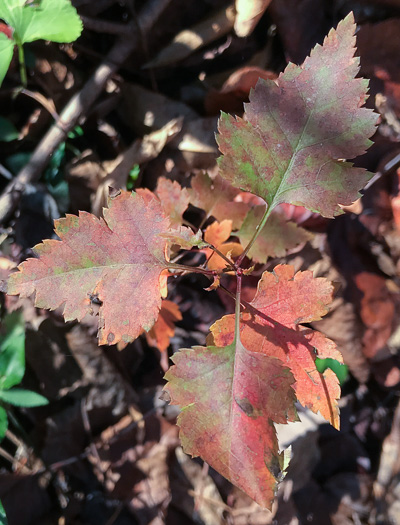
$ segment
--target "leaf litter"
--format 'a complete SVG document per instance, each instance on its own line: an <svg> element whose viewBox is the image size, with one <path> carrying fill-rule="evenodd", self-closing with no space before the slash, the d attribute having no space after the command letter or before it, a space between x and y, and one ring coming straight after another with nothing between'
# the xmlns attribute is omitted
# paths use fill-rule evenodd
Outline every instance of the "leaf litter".
<svg viewBox="0 0 400 525"><path fill-rule="evenodd" d="M149 348L143 336L119 351L114 346L105 351L95 346L98 317L85 316L82 328L77 329L73 321L63 326L59 309L33 319L30 299L23 299L31 340L27 348L28 371L27 386L42 384L41 393L52 400L51 413L47 409L15 411L37 446L39 457L25 449L28 472L6 474L6 469L18 472L21 464L3 462L1 491L11 522L30 523L18 502L28 493L32 504L32 516L44 523L63 516L68 520L91 523L122 522L155 523L197 523L200 518L205 523L293 523L353 520L375 524L371 495L379 502L379 516L397 516L393 498L398 482L395 468L383 479L386 456L380 458L384 437L389 434L395 406L398 343L395 338L398 303L398 272L388 273L381 254L386 254L396 267L399 259L398 232L393 214L385 218L385 230L377 228L367 234L363 225L384 222L379 209L369 205L377 185L366 191L361 215L351 213L318 226L304 247L289 254L272 253L273 260L261 260L254 273L270 272L276 263L291 264L303 272L313 265L314 277L332 279L330 268L336 267L335 281L341 283L332 312L320 322L305 317L302 322L313 324L337 343L347 361L345 347L361 351L353 362L352 379L346 384L342 401L342 431L338 434L318 421L303 436L293 433L293 461L272 513L264 511L210 468L177 453L176 412L159 399L163 375L159 350ZM97 166L116 160L137 139L181 116L201 124L204 114L201 104L211 88L220 89L232 72L243 67L244 42L235 36L222 55L231 68L217 78L214 70L221 69L218 55L206 60L199 52L172 65L168 77L162 69L153 73L135 71L135 82L150 94L164 96L157 107L149 98L133 116L98 105L85 127L85 139L98 155ZM215 221L233 220L232 241L252 207L241 195L243 188L219 191L210 147L215 145L211 126L205 126L199 143L198 135L182 143L189 151L178 149L182 139L167 144L160 142L154 158L147 157L141 162L140 185L154 189L165 205L177 209L174 228L179 228L182 220L199 224L204 218L195 207L202 190L194 191L196 180L210 181L215 189L202 200L210 226ZM326 2L319 5L320 22L311 21L299 8L291 9L288 2L272 2L247 41L257 49L258 32L275 23L281 42L273 37L275 52L263 63L263 69L278 73L285 68L285 56L300 63L336 22ZM211 299L192 278L178 276L176 290L167 298L179 304L183 315L171 339L170 350L199 344L206 332L203 319L210 319L209 325L221 316L221 302L216 291ZM148 64L177 33L197 23L188 12L185 20L173 6L153 35L146 35L148 58L134 58ZM374 173L383 154L397 147L384 137L378 146L360 160L360 167ZM381 4L372 2L377 10L366 22L360 14L361 31L371 25L389 50L389 37L381 28ZM57 502L50 502L43 467L35 468L41 458L54 467ZM381 75L378 64L374 70L386 93L395 98L396 68ZM2 243L2 257L19 263L25 256L16 242ZM375 50L366 37L360 49L361 64L373 71ZM396 196L397 173L382 176L389 183L379 193L389 199ZM77 85L88 72L66 59L65 66ZM175 205L173 188L178 184L189 191L190 207L186 207L187 197ZM95 291L91 298L85 297L85 309L102 308L102 298ZM128 88L135 64L121 72L122 90ZM217 11L200 2L201 18L213 17ZM92 5L82 6L82 15L97 17L99 12ZM230 194L228 199L212 208L210 197ZM81 49L76 51L85 66L95 60ZM240 412L249 413L253 404L238 398ZM186 482L182 497L176 496L183 487L178 481L177 462ZM118 135L106 134L102 119L116 127ZM399 446L395 419L390 437L394 447ZM88 187L92 198L100 181L91 181ZM93 47L93 40L86 34L83 46ZM90 177L89 167L83 172L81 185ZM306 455L311 434L315 450ZM309 413L298 407L300 418L306 420ZM373 83L369 104L373 105L376 87ZM350 319L354 319L349 336L344 335ZM173 181L162 189L161 176ZM109 2L116 19L121 15L117 8ZM245 325L249 338L259 335ZM211 84L197 78L204 71ZM147 80L155 74L158 89ZM379 477L370 465L380 463ZM49 53L50 68L59 67ZM6 308L12 308L13 298L6 298ZM123 188L125 175L121 176L117 185ZM298 457L305 458L301 467L295 463ZM358 2L349 2L349 8L360 7ZM88 495L96 493L94 507ZM340 19L348 14L341 5ZM89 199L84 210L93 211ZM15 118L6 107L5 116ZM7 438L7 447L17 447ZM344 108L340 101L336 105L338 111ZM46 437L38 438L44 427ZM314 404L315 397L303 403Z"/></svg>

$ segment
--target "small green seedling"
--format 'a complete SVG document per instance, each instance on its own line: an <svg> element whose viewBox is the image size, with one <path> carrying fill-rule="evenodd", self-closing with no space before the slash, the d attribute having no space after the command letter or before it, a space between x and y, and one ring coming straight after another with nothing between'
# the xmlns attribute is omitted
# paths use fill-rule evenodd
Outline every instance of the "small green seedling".
<svg viewBox="0 0 400 525"><path fill-rule="evenodd" d="M0 335L0 405L0 426L0 440L4 439L8 426L8 421L6 409L4 405L8 404L20 407L33 407L42 406L48 404L48 400L39 394L28 390L14 387L20 383L25 373L25 325L21 313L17 312L13 312L5 317L2 322L2 332Z"/></svg>
<svg viewBox="0 0 400 525"><path fill-rule="evenodd" d="M0 32L0 86L7 72L13 56L14 46L18 47L21 81L25 88L27 84L27 79L23 45L30 42L41 39L59 43L69 43L75 41L80 35L82 31L82 23L75 9L68 0L42 0L38 1L14 0L1 0L0 5L0 17L9 27L11 31Z"/></svg>

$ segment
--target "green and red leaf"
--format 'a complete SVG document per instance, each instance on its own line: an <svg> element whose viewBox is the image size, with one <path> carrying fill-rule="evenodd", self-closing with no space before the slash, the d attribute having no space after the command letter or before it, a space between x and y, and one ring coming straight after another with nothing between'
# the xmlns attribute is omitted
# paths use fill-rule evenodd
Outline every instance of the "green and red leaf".
<svg viewBox="0 0 400 525"><path fill-rule="evenodd" d="M362 107L367 97L368 80L355 77L359 70L359 58L355 58L355 24L352 12L326 37L323 46L317 45L301 67L290 63L276 81L260 79L250 96L250 103L245 105L244 119L232 117L226 114L221 115L217 139L222 156L219 160L221 176L235 186L260 196L273 208L281 203L289 203L303 206L326 217L332 217L340 213L339 204L348 205L359 197L359 191L367 182L369 175L365 170L342 160L362 155L371 144L370 137L374 134L377 115L371 110Z"/></svg>
<svg viewBox="0 0 400 525"><path fill-rule="evenodd" d="M337 377L330 369L321 374L316 370L315 358L333 358L342 363L342 357L335 344L320 333L299 324L318 320L328 312L328 306L332 300L333 285L324 278L313 278L311 271L294 273L294 268L289 265L278 265L273 272L264 272L259 283L256 296L250 304L256 310L243 314L240 329L240 336L244 346L254 351L278 358L283 364L291 369L295 379L293 387L299 402L316 413L320 412L324 418L337 428L339 427L339 413L337 401L340 395L340 387ZM234 339L234 315L229 315L216 322L211 328L214 344L219 346L231 344Z"/></svg>
<svg viewBox="0 0 400 525"><path fill-rule="evenodd" d="M248 253L248 257L256 263L265 263L269 257L282 257L290 250L312 239L313 235L302 228L297 226L294 222L287 221L282 214L273 212L269 218L266 224L261 231L255 243ZM254 206L248 213L240 229L236 234L239 238L243 246L246 246L250 241L265 212L265 206Z"/></svg>
<svg viewBox="0 0 400 525"><path fill-rule="evenodd" d="M128 342L136 338L143 330L149 330L156 320L161 304L161 292L165 279L159 275L169 265L166 255L170 236L174 243L190 244L193 233L187 228L172 229L159 201L151 192L147 191L140 194L122 192L114 198L109 198L109 208L104 210L104 220L81 211L79 217L70 215L55 222L55 231L61 240L46 240L34 248L39 259L29 259L19 266L19 272L12 274L8 283L7 292L12 295L29 296L36 292L35 303L36 307L52 309L64 305L63 314L66 320L80 320L92 310L91 301L95 298L102 302L99 313L99 344L113 344L121 341Z"/></svg>
<svg viewBox="0 0 400 525"><path fill-rule="evenodd" d="M289 369L278 359L247 350L239 341L224 347L196 347L182 350L173 356L174 364L165 376L169 382L165 388L171 399L171 403L181 406L182 411L178 418L181 440L185 452L194 456L200 456L221 474L244 491L264 507L271 507L277 482L284 476L285 453L279 451L274 422L284 423L297 420L295 405L295 396L292 386L294 379Z"/></svg>

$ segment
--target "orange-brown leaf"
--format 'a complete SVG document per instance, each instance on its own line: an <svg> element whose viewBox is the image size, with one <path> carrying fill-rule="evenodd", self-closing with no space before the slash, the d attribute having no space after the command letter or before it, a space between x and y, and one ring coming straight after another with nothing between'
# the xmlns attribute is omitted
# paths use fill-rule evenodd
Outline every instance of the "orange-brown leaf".
<svg viewBox="0 0 400 525"><path fill-rule="evenodd" d="M182 320L182 315L177 304L168 300L163 300L162 303L158 318L152 328L145 334L148 344L157 348L162 352L168 348L171 339L175 332L175 322Z"/></svg>

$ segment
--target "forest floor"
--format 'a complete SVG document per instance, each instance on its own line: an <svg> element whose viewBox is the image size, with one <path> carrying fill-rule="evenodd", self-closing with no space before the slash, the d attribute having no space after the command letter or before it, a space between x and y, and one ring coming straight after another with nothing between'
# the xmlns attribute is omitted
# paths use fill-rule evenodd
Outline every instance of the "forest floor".
<svg viewBox="0 0 400 525"><path fill-rule="evenodd" d="M156 188L159 177L167 177L189 188L191 177L206 170L211 176L217 174L215 133L220 110L239 116L258 77L274 79L290 61L300 65L316 44L352 10L357 23L357 53L361 58L361 75L371 80L367 105L381 115L372 148L355 162L375 174L360 200L334 220L321 218L304 210L292 211L295 222L313 233L313 239L287 254L257 267L258 274L282 261L335 282L336 293L329 315L312 325L336 342L350 371L342 386L340 432L319 417L299 407L301 422L278 430L282 444L293 448L293 459L285 480L281 483L272 512L263 509L206 464L181 452L176 421L178 410L160 398L170 356L181 348L204 344L210 325L224 313L233 311L234 301L217 291L206 292L207 280L194 274L177 278L168 298L178 304L182 317L172 329L168 348L144 335L124 348L97 346L97 316L88 316L81 322L64 323L60 310L51 312L34 308L32 299L2 298L5 311L22 309L26 327L26 373L21 386L44 395L50 404L39 408L9 408L9 431L0 445L0 495L11 525L163 525L266 525L327 524L383 525L400 523L400 124L400 0L272 0L254 28L240 27L233 3L222 0L72 0L85 25L82 35L74 44L62 45L37 41L26 46L29 91L15 97L14 88L20 85L18 62L15 56L0 92L0 114L16 132L7 138L0 125L0 192L7 192L7 183L25 166L33 152L43 156L39 168L30 172L5 212L0 234L0 271L3 278L19 263L32 255L32 246L53 235L53 220L82 209L99 216L110 188ZM76 92L87 96L67 126L71 130L67 137L60 134L49 147L39 143ZM105 59L113 64L103 87L88 92L87 87ZM199 210L191 206L186 216L193 225L203 220ZM185 38L171 45L177 34L190 29ZM249 299L255 288L246 290Z"/></svg>

